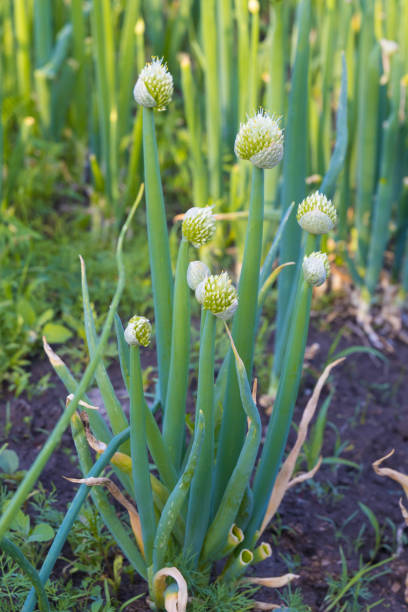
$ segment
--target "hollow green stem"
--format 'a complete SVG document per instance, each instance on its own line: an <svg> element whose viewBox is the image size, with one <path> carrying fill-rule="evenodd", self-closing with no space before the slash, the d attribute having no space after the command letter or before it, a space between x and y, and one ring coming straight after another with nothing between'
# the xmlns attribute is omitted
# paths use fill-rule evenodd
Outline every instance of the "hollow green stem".
<svg viewBox="0 0 408 612"><path fill-rule="evenodd" d="M261 423L257 408L252 397L245 366L233 344L234 360L238 381L240 397L244 412L248 420L248 432L236 465L226 487L221 501L214 519L208 530L206 537L202 555L202 561L212 560L218 558L225 547L229 531L240 508L255 462L261 438Z"/></svg>
<svg viewBox="0 0 408 612"><path fill-rule="evenodd" d="M204 415L200 412L194 434L194 439L186 466L176 485L170 495L162 512L158 526L154 543L153 556L153 566L154 572L158 571L163 565L168 548L168 543L173 529L186 498L198 459L204 433Z"/></svg>
<svg viewBox="0 0 408 612"><path fill-rule="evenodd" d="M193 556L196 563L207 529L209 521L213 480L214 448L214 365L215 329L216 317L208 311L203 310L204 324L203 333L201 334L196 412L196 428L198 424L198 415L202 413L204 417L204 435L200 454L191 484L184 545L184 553L187 559Z"/></svg>
<svg viewBox="0 0 408 612"><path fill-rule="evenodd" d="M146 561L149 566L152 561L152 552L156 527L148 458L146 444L145 423L146 413L144 409L145 399L144 401L143 385L139 350L139 346L130 346L130 433L132 468L132 474L137 506L141 522Z"/></svg>
<svg viewBox="0 0 408 612"><path fill-rule="evenodd" d="M130 119L131 97L129 94L129 84L134 80L135 76L134 54L135 52L135 25L137 20L140 15L140 0L134 0L125 4L120 42L118 65L119 88L118 95L118 134L119 142L124 135L126 135L130 127Z"/></svg>
<svg viewBox="0 0 408 612"><path fill-rule="evenodd" d="M268 49L269 59L268 63L269 73L269 79L266 90L265 103L267 109L271 112L281 115L284 110L285 92L284 87L285 83L286 63L284 44L284 2L273 3L270 9L271 15L271 27L274 30L269 34L271 41L270 48ZM281 169L277 166L266 173L265 178L265 205L266 209L272 206L275 200L278 181Z"/></svg>
<svg viewBox="0 0 408 612"><path fill-rule="evenodd" d="M153 109L143 108L143 130L144 164L146 196L147 225L149 248L150 266L151 270L156 328L156 341L157 347L161 401L164 405L167 392L167 385L169 372L172 322L173 283L170 260L169 244L163 195L161 181L157 147L155 133Z"/></svg>
<svg viewBox="0 0 408 612"><path fill-rule="evenodd" d="M307 173L308 111L307 107L308 93L309 38L311 20L311 5L310 0L302 0L298 10L298 25L299 31L289 104L286 126L285 149L283 165L282 212L286 211L289 205L294 201L297 205L304 198L306 189L305 181ZM295 278L295 271L288 268L279 276L278 285L278 294L277 331L275 343L275 358L273 364L273 377L279 377L281 362L279 358L286 338L283 334L284 320L288 310L291 294ZM300 229L293 214L287 222L283 235L280 251L280 263L291 261L298 262L300 243Z"/></svg>
<svg viewBox="0 0 408 612"><path fill-rule="evenodd" d="M96 380L103 399L113 433L116 434L128 426L128 422L121 405L116 395L104 365L101 361L96 368ZM86 273L85 263L81 257L81 278L85 329L88 348L91 360L95 354L98 340L95 327L94 318L90 302ZM128 453L129 449L127 444L123 450Z"/></svg>
<svg viewBox="0 0 408 612"><path fill-rule="evenodd" d="M31 89L30 76L31 72L30 49L30 41L29 30L30 18L27 1L23 0L15 0L14 5L14 16L15 28L16 50L17 82L20 95L27 101L31 95Z"/></svg>
<svg viewBox="0 0 408 612"><path fill-rule="evenodd" d="M251 196L243 262L238 290L239 296L239 305L234 317L232 332L235 344L247 371L248 378L251 378L258 302L259 281L262 245L263 214L264 210L263 191L264 170L253 167ZM227 483L233 471L240 453L244 439L246 424L245 414L241 406L240 393L234 361L230 358L228 369L228 378L220 436L216 470L214 509L216 509L224 492Z"/></svg>
<svg viewBox="0 0 408 612"><path fill-rule="evenodd" d="M177 481L177 475L168 449L164 443L161 432L149 406L143 399L146 420L145 424L146 430L146 436L148 447L161 478L169 488L173 488ZM122 373L126 388L130 393L130 348L124 338L124 330L120 319L117 314L115 317L115 325L118 344L118 349Z"/></svg>
<svg viewBox="0 0 408 612"><path fill-rule="evenodd" d="M202 153L202 145L201 125L197 111L198 102L196 86L192 75L190 58L184 54L180 60L181 74L181 81L183 93L183 98L186 118L189 135L189 142L191 149L191 161L193 180L194 203L199 204L206 203L208 195L207 190L207 176Z"/></svg>
<svg viewBox="0 0 408 612"><path fill-rule="evenodd" d="M358 237L357 264L361 271L366 266L370 235L371 213L375 178L377 167L377 129L379 104L380 54L379 44L374 41L373 22L373 3L368 1L364 15L364 26L361 37L359 55L358 123L357 130L357 184L356 207L356 226ZM366 155L369 150L371 155Z"/></svg>
<svg viewBox="0 0 408 612"><path fill-rule="evenodd" d="M201 16L203 43L205 58L205 83L206 127L208 142L208 155L210 195L213 200L217 200L221 194L221 138L220 101L218 77L217 40L214 26L215 20L215 0L201 0Z"/></svg>
<svg viewBox="0 0 408 612"><path fill-rule="evenodd" d="M48 59L51 52L52 44L52 17L51 4L50 0L34 0L34 37L35 59L35 64L37 68L43 65Z"/></svg>
<svg viewBox="0 0 408 612"><path fill-rule="evenodd" d="M185 414L188 380L190 349L190 292L187 282L187 274L189 250L189 243L183 238L180 244L176 268L174 290L173 319L169 376L163 426L163 436L164 442L167 447L174 466L179 469L184 446Z"/></svg>
<svg viewBox="0 0 408 612"><path fill-rule="evenodd" d="M252 539L263 518L285 448L299 386L302 369L308 331L312 288L303 280L303 274L300 274L291 322L277 395L269 424L261 458L256 471L253 489L254 495L254 511L246 532L245 545L252 545Z"/></svg>
<svg viewBox="0 0 408 612"><path fill-rule="evenodd" d="M76 61L78 66L78 70L73 104L74 122L79 135L84 136L86 131L88 114L87 87L87 73L88 63L86 59L85 42L86 32L85 23L85 19L82 0L71 0L71 16L73 35L73 57Z"/></svg>

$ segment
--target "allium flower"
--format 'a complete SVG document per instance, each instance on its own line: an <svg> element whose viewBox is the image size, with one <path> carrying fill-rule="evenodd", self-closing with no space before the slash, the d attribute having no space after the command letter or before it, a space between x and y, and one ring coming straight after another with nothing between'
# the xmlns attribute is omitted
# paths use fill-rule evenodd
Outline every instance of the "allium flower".
<svg viewBox="0 0 408 612"><path fill-rule="evenodd" d="M312 234L325 234L335 227L337 220L337 215L336 210L331 201L326 198L326 196L317 190L302 201L298 208L297 215L297 220L302 229Z"/></svg>
<svg viewBox="0 0 408 612"><path fill-rule="evenodd" d="M224 272L219 275L213 275L209 276L198 285L195 292L196 298L203 308L210 311L216 316L224 320L230 319L235 312L238 306L238 299L237 292L230 279L227 272Z"/></svg>
<svg viewBox="0 0 408 612"><path fill-rule="evenodd" d="M327 254L319 251L317 252L313 252L309 255L304 257L302 267L305 279L308 284L314 286L320 286L325 282L330 272L330 267Z"/></svg>
<svg viewBox="0 0 408 612"><path fill-rule="evenodd" d="M184 238L190 242L193 246L197 248L205 244L210 241L214 234L216 229L215 222L215 218L212 212L212 206L207 206L205 207L194 207L190 209L185 213L182 225L182 233Z"/></svg>
<svg viewBox="0 0 408 612"><path fill-rule="evenodd" d="M127 343L134 346L141 345L146 347L150 344L151 338L152 328L149 320L145 317L136 315L132 317L129 321L127 326L124 332L124 337Z"/></svg>
<svg viewBox="0 0 408 612"><path fill-rule="evenodd" d="M204 262L198 261L194 261L189 264L187 271L187 283L191 290L195 290L201 282L207 278L210 274L210 271L208 267Z"/></svg>
<svg viewBox="0 0 408 612"><path fill-rule="evenodd" d="M280 162L283 156L283 142L284 140L283 131L279 126L279 120L270 116L262 110L259 110L253 117L249 118L247 122L241 125L235 140L234 150L237 157L241 159L251 161L255 166L265 169L272 168Z"/></svg>
<svg viewBox="0 0 408 612"><path fill-rule="evenodd" d="M152 58L152 62L146 64L140 73L133 91L136 102L145 107L150 108L156 107L160 111L165 110L167 104L171 101L173 93L173 80L172 75L168 72L166 64L163 64L163 60L158 58Z"/></svg>

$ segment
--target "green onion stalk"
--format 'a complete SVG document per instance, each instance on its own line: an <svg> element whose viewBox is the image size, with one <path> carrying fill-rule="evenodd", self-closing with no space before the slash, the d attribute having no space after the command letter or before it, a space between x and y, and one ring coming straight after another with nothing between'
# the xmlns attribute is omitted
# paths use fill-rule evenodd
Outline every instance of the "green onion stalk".
<svg viewBox="0 0 408 612"><path fill-rule="evenodd" d="M262 111L260 111L241 126L235 142L235 152L238 158L251 161L253 165L251 194L243 263L239 283L239 304L233 325L232 334L238 351L245 365L248 378L251 379L258 303L259 279L261 264L264 208L264 170L272 168L281 161L283 153L283 133L277 120ZM234 361L230 358L227 375L228 379L224 404L216 471L215 492L215 509L219 502L235 466L244 440L246 421L245 414L240 404L240 393L236 374Z"/></svg>
<svg viewBox="0 0 408 612"><path fill-rule="evenodd" d="M324 283L329 273L329 264L327 255L319 251L310 251L316 244L316 237L324 234L333 229L337 221L337 214L333 204L322 194L317 192L304 199L298 208L297 217L298 224L307 234L305 250L306 254L303 259L301 272L298 276L286 347L278 389L260 461L257 467L253 486L254 502L254 511L247 527L243 546L253 546L255 535L261 524L282 458L292 420L294 407L299 387L308 332L312 291L312 286L318 286Z"/></svg>
<svg viewBox="0 0 408 612"><path fill-rule="evenodd" d="M368 255L372 206L377 164L378 130L377 131L378 118L380 83L380 48L374 37L374 10L372 2L366 2L363 15L364 25L361 35L358 64L359 83L358 100L357 147L357 178L356 213L356 226L358 237L357 264L360 275L366 268ZM366 155L369 150L371 155Z"/></svg>
<svg viewBox="0 0 408 612"><path fill-rule="evenodd" d="M160 397L163 405L166 398L168 378L169 374L172 319L172 307L173 285L166 217L158 157L153 109L163 111L171 100L173 92L173 78L159 59L155 59L144 67L139 76L134 89L135 100L143 107L143 142L148 241L156 323L156 337L159 371Z"/></svg>
<svg viewBox="0 0 408 612"><path fill-rule="evenodd" d="M270 42L269 55L270 61L268 62L269 70L265 98L265 104L266 108L270 108L280 115L284 113L285 90L284 92L285 78L285 70L286 66L284 42L284 2L277 2L272 5L270 10L271 16L271 31L269 32ZM270 209L275 202L277 195L277 190L279 175L279 167L276 167L265 175L265 206L266 210Z"/></svg>
<svg viewBox="0 0 408 612"><path fill-rule="evenodd" d="M286 211L292 202L299 202L304 198L306 189L308 125L307 118L309 47L309 35L311 24L311 5L310 0L302 0L298 10L298 38L295 61L293 69L292 86L290 95L285 136L285 152L283 162L283 179L281 204L282 214ZM285 270L278 280L278 300L277 329L273 365L270 384L269 394L275 395L280 373L281 361L285 339L285 317L290 310L291 293L296 274L295 270ZM291 261L299 262L300 231L294 219L290 218L285 227L280 249L280 263Z"/></svg>
<svg viewBox="0 0 408 612"><path fill-rule="evenodd" d="M207 179L207 174L204 162L202 150L202 140L201 125L196 111L198 103L198 98L196 85L194 81L191 69L191 62L190 57L186 54L182 54L180 59L181 77L181 81L186 119L189 136L189 145L191 148L191 166L193 182L193 193L194 203L199 204L206 203L208 198Z"/></svg>
<svg viewBox="0 0 408 612"><path fill-rule="evenodd" d="M395 58L393 64L393 94L391 104L391 112L383 127L382 147L380 173L375 201L367 264L367 269L365 277L365 288L362 292L362 298L370 303L373 299L383 263L383 259L389 236L389 224L391 216L394 192L394 178L398 167L397 162L399 129L402 127L399 118L400 92L400 82L402 75L402 63Z"/></svg>

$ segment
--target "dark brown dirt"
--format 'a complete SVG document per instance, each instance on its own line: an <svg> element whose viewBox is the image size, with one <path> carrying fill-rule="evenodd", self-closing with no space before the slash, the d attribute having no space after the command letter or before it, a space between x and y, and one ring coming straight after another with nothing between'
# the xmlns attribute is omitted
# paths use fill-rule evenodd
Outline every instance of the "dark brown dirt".
<svg viewBox="0 0 408 612"><path fill-rule="evenodd" d="M324 610L330 601L323 602L328 590L328 575L338 579L341 574L341 549L347 561L349 578L365 564L374 564L399 552L398 556L379 570L387 568L388 572L368 583L360 580L360 586L367 586L370 595L355 608L350 601L343 610L369 610L400 612L407 608L404 597L405 579L408 572L407 544L403 532L403 522L398 502L403 493L399 485L393 481L377 476L370 465L395 447L395 455L387 461L387 465L403 472L408 472L408 423L407 419L408 375L408 346L394 340L394 351L387 364L367 354L352 355L333 371L328 388L335 390L329 410L323 453L326 458L336 456L336 446L344 445L340 457L357 464L359 469L341 464L323 464L312 483L304 483L290 490L283 501L277 519L264 536L274 548L272 557L254 569L257 576L275 576L290 571L300 575L293 588L298 587L312 610ZM11 412L11 427L7 442L18 453L22 470L31 465L63 409L66 391L53 373L50 378L52 385L41 397L9 399ZM64 509L75 493L75 487L62 479L63 475L78 476L71 436L67 430L59 447L48 462L41 479L45 487L56 485L60 509ZM316 376L322 369L335 332L314 330L308 343L318 342L320 349L306 370L295 416L297 422L315 384ZM375 531L358 503L363 503L374 513L381 531L381 544L375 552ZM346 332L335 352L362 342L346 325ZM124 581L121 596L123 602L144 587L141 581L128 587ZM33 379L37 379L50 369L48 364L41 360L33 366ZM3 397L0 410L0 445L4 442L5 402ZM279 603L276 594L263 589L256 598L260 600ZM123 388L120 372L115 368L111 371L114 388ZM128 611L149 609L139 601ZM383 601L374 607L368 607L379 600ZM376 575L375 570L366 576Z"/></svg>

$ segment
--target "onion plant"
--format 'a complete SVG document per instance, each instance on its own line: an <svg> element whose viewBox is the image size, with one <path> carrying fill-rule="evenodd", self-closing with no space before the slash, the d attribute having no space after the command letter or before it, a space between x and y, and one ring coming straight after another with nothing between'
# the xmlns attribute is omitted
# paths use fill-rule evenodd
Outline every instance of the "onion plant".
<svg viewBox="0 0 408 612"><path fill-rule="evenodd" d="M237 289L228 272L212 273L206 264L194 258L194 250L212 242L217 223L211 206L192 207L184 214L175 273L171 271L165 213L155 139L154 113L171 103L173 80L162 62L156 59L142 70L134 90L136 100L143 106L143 137L145 164L147 224L154 300L155 330L159 377L155 402L149 403L143 387L143 354L153 338L152 324L145 316L133 315L124 328L115 311L123 282L122 276L100 339L96 335L84 265L82 261L82 286L86 335L91 362L79 384L62 361L47 345L47 355L70 394L60 423L40 456L42 460L70 420L84 478L71 480L81 485L38 574L32 574L34 587L23 608L24 612L34 610L36 594L44 601L43 588L88 490L109 530L131 565L147 581L153 609L187 609L188 587L183 571L200 570L204 584L211 580L214 564L224 561L218 580L235 583L249 566L271 556L271 547L260 538L286 491L322 387L332 366L328 366L307 407L299 429L297 442L282 468L282 459L297 397L308 330L312 288L325 282L329 272L328 254L317 250L316 237L332 229L337 219L333 204L318 192L299 204L297 218L306 245L297 280L276 403L262 444L262 422L256 403L256 384L252 371L254 347L264 292L269 288L273 253L261 272L261 253L264 198L262 176L282 160L285 138L276 118L261 110L242 124L235 141L235 154L252 165L252 189L242 269ZM114 316L122 377L130 398L129 417L124 413L100 357ZM192 323L192 298L201 314L196 398L193 406L187 399L191 364L190 327ZM19 507L38 476L38 459L0 521L0 534L4 536L12 513ZM85 391L94 373L109 417L107 424L86 398ZM216 371L215 338L218 323L230 346L220 370ZM129 539L109 500L112 495L127 511L134 540ZM282 586L296 577L291 574L269 579L269 586ZM101 473L110 462L120 486ZM318 468L319 462L302 478L310 477ZM90 449L100 456L93 465ZM7 539L2 548L10 551ZM270 250L276 254L276 243Z"/></svg>

